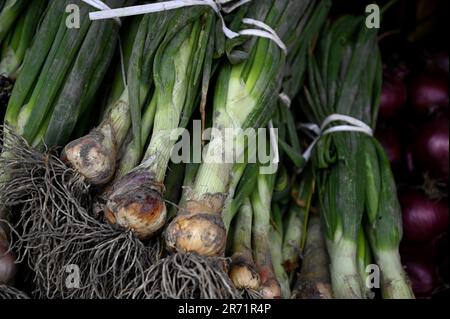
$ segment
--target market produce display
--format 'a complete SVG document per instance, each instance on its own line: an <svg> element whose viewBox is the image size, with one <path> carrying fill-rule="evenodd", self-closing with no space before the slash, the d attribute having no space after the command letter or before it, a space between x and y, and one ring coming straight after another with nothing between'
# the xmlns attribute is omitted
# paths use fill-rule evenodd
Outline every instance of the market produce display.
<svg viewBox="0 0 450 319"><path fill-rule="evenodd" d="M448 293L448 182L449 178L448 85L448 50L434 48L417 38L428 33L419 23L414 30L391 31L397 26L390 17L402 6L394 1L379 1L381 29L370 27L364 2L355 7L338 0L179 1L101 0L6 0L0 4L0 299L406 299L439 297ZM414 46L415 57L402 58L402 51ZM392 45L392 37L405 37L403 44ZM417 19L423 7L417 4Z"/></svg>

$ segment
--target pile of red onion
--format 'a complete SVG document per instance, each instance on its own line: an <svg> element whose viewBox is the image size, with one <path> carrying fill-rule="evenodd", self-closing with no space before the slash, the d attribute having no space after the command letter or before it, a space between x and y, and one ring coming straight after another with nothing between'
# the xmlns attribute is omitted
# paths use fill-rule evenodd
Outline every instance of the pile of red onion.
<svg viewBox="0 0 450 319"><path fill-rule="evenodd" d="M401 250L402 259L410 278L415 295L419 298L430 298L447 286L448 290L448 265L449 261L448 244L449 215L448 204L449 166L449 135L448 52L441 51L427 56L426 67L416 72L405 71L405 67L385 68L377 137L384 147L391 162L399 187L399 197L403 212L404 235Z"/></svg>

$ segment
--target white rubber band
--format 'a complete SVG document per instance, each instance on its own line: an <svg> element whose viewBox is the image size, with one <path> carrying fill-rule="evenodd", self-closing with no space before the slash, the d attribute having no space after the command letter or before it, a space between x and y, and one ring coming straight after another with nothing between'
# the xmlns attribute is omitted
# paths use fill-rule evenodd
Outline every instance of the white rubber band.
<svg viewBox="0 0 450 319"><path fill-rule="evenodd" d="M239 32L240 34L245 35L254 35L267 38L271 40L277 44L283 51L287 56L288 51L287 47L283 42L274 29L262 22L254 19L248 18L244 18L242 22L248 25L255 26L264 30L264 35L261 34L259 30L253 29L243 30Z"/></svg>
<svg viewBox="0 0 450 319"><path fill-rule="evenodd" d="M91 6L95 8L103 11L107 10L111 10L111 8L100 0L82 0L82 1ZM121 21L118 17L114 17L114 20L120 25L121 25Z"/></svg>
<svg viewBox="0 0 450 319"><path fill-rule="evenodd" d="M229 4L231 5L226 5L229 3L234 1L230 0L217 0L218 3L222 5L222 7L222 11L228 14L232 12L243 5L252 1L253 0L240 0L234 3ZM223 6L224 5L225 3L225 6Z"/></svg>
<svg viewBox="0 0 450 319"><path fill-rule="evenodd" d="M232 39L236 38L242 35L247 36L255 36L269 39L276 43L281 48L286 55L288 49L281 39L273 29L263 22L248 18L243 19L244 24L255 26L261 29L246 29L239 32L235 32L228 28L221 12L229 13L252 0L241 0L226 6L221 5L232 1L220 0L173 0L155 3L111 9L104 4L100 6L101 0L81 0L102 11L92 12L89 14L90 20L100 20L113 18L116 19L123 17L166 11L193 6L207 6L211 7L221 20L223 32L227 38Z"/></svg>
<svg viewBox="0 0 450 319"><path fill-rule="evenodd" d="M336 114L332 114L324 120L324 121L320 128L317 124L301 124L300 127L309 131L314 132L317 136L308 148L303 155L304 159L308 162L311 158L312 152L319 141L322 137L331 134L339 132L357 132L365 134L369 136L373 136L373 132L372 128L362 121L352 117L344 115ZM327 129L328 126L335 122L344 122L349 125L340 125L332 127Z"/></svg>
<svg viewBox="0 0 450 319"><path fill-rule="evenodd" d="M279 96L280 100L289 108L291 107L292 103L292 102L289 96L285 93L280 93Z"/></svg>
<svg viewBox="0 0 450 319"><path fill-rule="evenodd" d="M214 0L172 0L168 1L148 4L100 11L90 13L89 16L91 20L98 20L132 16L150 13L154 13L182 8L184 7L197 6L210 6L214 10L221 20L222 24L222 30L227 37L231 39L238 37L239 34L229 29L226 25L219 7Z"/></svg>

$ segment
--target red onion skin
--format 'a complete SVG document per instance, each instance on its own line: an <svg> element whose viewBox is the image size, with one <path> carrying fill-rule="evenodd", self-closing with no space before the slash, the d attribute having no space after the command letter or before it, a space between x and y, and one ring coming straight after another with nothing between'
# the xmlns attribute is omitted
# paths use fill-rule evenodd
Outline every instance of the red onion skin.
<svg viewBox="0 0 450 319"><path fill-rule="evenodd" d="M406 261L405 264L406 270L408 274L411 285L416 298L430 298L437 284L437 281L435 272L435 268L431 265L422 262L414 261Z"/></svg>
<svg viewBox="0 0 450 319"><path fill-rule="evenodd" d="M427 198L425 194L422 192L410 190L400 192L399 197L403 213L403 218L404 240L412 242L429 242L448 230L449 222L448 202L442 201L433 201Z"/></svg>
<svg viewBox="0 0 450 319"><path fill-rule="evenodd" d="M408 172L408 173L413 174L416 172L416 166L414 160L413 147L410 145L408 145L405 155L406 168Z"/></svg>
<svg viewBox="0 0 450 319"><path fill-rule="evenodd" d="M403 261L413 260L436 265L442 264L448 256L449 251L448 248L448 234L444 233L436 238L429 242L410 242L403 240L400 246L400 253Z"/></svg>
<svg viewBox="0 0 450 319"><path fill-rule="evenodd" d="M422 170L430 173L432 177L441 181L448 183L449 179L449 123L448 116L442 116L442 117L434 119L424 124L418 131L414 144L414 161Z"/></svg>
<svg viewBox="0 0 450 319"><path fill-rule="evenodd" d="M410 261L419 261L425 263L434 263L436 256L436 246L429 242L420 243L416 242L410 242L403 240L400 246L400 252L403 262Z"/></svg>
<svg viewBox="0 0 450 319"><path fill-rule="evenodd" d="M381 95L380 105L379 112L379 116L380 120L390 120L394 118L400 114L406 103L407 99L407 89L402 78L398 76L385 76L383 81L383 85Z"/></svg>
<svg viewBox="0 0 450 319"><path fill-rule="evenodd" d="M8 250L8 245L6 241L4 241L0 240L0 284L7 284L11 282L14 278L15 275L17 271L17 266L15 263L15 259L14 255L10 252Z"/></svg>
<svg viewBox="0 0 450 319"><path fill-rule="evenodd" d="M413 79L411 83L409 93L412 107L415 114L420 117L423 116L427 116L432 114L439 110L448 109L449 102L448 87L448 79L440 74L422 74Z"/></svg>
<svg viewBox="0 0 450 319"><path fill-rule="evenodd" d="M440 72L448 76L449 74L449 56L448 51L436 51L429 54L427 62L429 69L435 72Z"/></svg>
<svg viewBox="0 0 450 319"><path fill-rule="evenodd" d="M438 269L438 273L441 280L441 281L446 282L448 283L450 279L449 276L450 263L450 259L448 255L447 255L445 260L441 263ZM447 252L448 254L448 251Z"/></svg>

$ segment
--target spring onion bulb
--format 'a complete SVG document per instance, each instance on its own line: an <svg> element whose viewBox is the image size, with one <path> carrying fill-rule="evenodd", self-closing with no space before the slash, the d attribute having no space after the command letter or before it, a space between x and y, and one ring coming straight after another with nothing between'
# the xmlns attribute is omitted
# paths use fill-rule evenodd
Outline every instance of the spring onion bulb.
<svg viewBox="0 0 450 319"><path fill-rule="evenodd" d="M232 281L236 288L258 291L260 287L260 278L253 260L252 249L252 231L253 209L250 201L248 197L241 207L236 218L233 240L233 248L232 263L229 274Z"/></svg>

